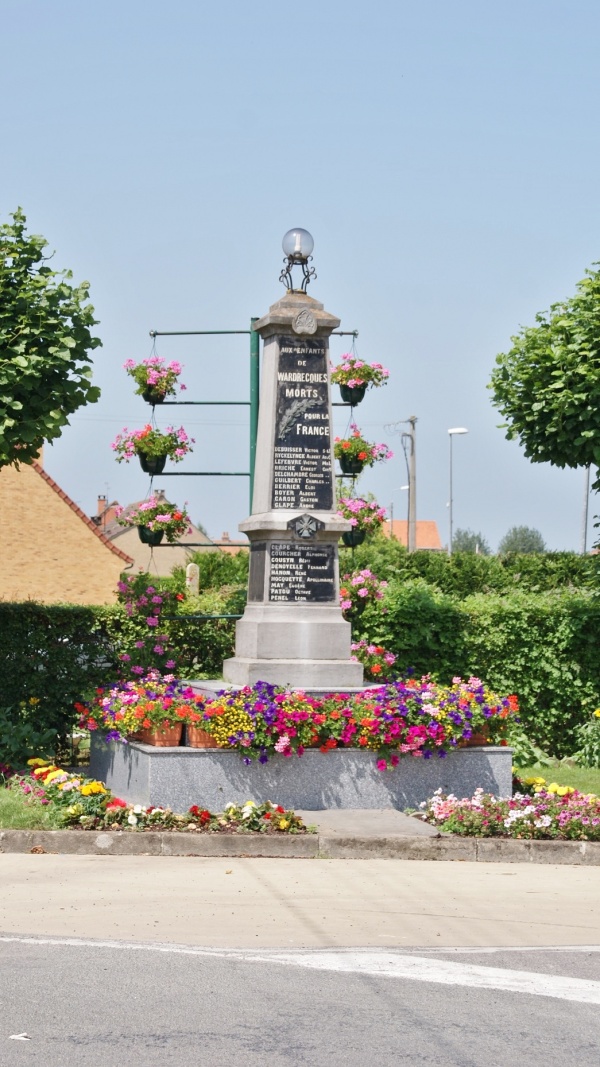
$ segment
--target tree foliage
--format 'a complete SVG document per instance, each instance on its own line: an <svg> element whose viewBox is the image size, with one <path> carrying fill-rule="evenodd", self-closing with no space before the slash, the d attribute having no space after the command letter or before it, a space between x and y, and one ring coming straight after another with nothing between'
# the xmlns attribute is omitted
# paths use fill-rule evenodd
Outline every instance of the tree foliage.
<svg viewBox="0 0 600 1067"><path fill-rule="evenodd" d="M490 555L490 547L487 541L480 532L475 532L470 529L464 529L458 528L453 535L452 542L452 548L453 552L466 552L475 554Z"/></svg>
<svg viewBox="0 0 600 1067"><path fill-rule="evenodd" d="M498 548L499 554L504 555L509 553L528 554L545 552L546 548L544 540L541 534L537 529L524 526L515 526L510 528L501 540Z"/></svg>
<svg viewBox="0 0 600 1067"><path fill-rule="evenodd" d="M102 343L100 339L92 336L90 329L96 322L88 296L89 282L83 282L76 286L69 284L72 272L52 270L44 253L47 243L42 236L26 234L26 217L19 208L11 217L12 222L0 225L0 467L19 462L31 463L44 443L59 437L71 414L81 406L98 400L101 391L91 384L90 351Z"/></svg>
<svg viewBox="0 0 600 1067"><path fill-rule="evenodd" d="M566 301L552 305L550 311L536 315L537 326L524 328L512 341L512 347L507 353L498 355L490 384L495 404L506 420L507 439L519 439L528 458L535 462L549 462L559 467L600 466L600 270L590 270L577 286L575 295ZM600 471L593 487L600 490Z"/></svg>

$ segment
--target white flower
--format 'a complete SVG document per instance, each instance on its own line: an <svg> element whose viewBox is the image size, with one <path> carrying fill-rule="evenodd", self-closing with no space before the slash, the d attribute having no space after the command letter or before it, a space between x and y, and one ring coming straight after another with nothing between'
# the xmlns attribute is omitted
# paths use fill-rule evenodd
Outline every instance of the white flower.
<svg viewBox="0 0 600 1067"><path fill-rule="evenodd" d="M138 821L138 820L135 814L131 813L128 817L128 824L133 826L137 825Z"/></svg>
<svg viewBox="0 0 600 1067"><path fill-rule="evenodd" d="M550 826L552 822L552 818L548 815L543 815L534 821L534 825L538 828L545 828Z"/></svg>
<svg viewBox="0 0 600 1067"><path fill-rule="evenodd" d="M141 814L143 809L142 810L142 806L138 804L133 807L133 813L137 814Z"/></svg>

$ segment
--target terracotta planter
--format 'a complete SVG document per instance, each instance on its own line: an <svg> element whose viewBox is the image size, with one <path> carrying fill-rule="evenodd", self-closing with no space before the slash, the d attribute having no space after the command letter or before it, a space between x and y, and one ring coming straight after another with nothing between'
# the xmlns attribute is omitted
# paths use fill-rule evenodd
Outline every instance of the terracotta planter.
<svg viewBox="0 0 600 1067"><path fill-rule="evenodd" d="M461 747L479 747L487 745L489 740L488 732L475 733L475 731L470 738L461 742Z"/></svg>
<svg viewBox="0 0 600 1067"><path fill-rule="evenodd" d="M139 538L143 543L152 546L156 546L160 544L164 537L165 531L160 529L156 530L152 530L145 526L137 526Z"/></svg>
<svg viewBox="0 0 600 1067"><path fill-rule="evenodd" d="M139 452L138 455L141 467L144 472L153 475L162 473L165 467L167 458L166 456L149 456L143 453Z"/></svg>
<svg viewBox="0 0 600 1067"><path fill-rule="evenodd" d="M355 547L363 543L366 537L366 531L355 528L350 529L352 530L343 533L342 536L343 543L348 547Z"/></svg>
<svg viewBox="0 0 600 1067"><path fill-rule="evenodd" d="M151 745L155 747L179 747L183 728L182 722L175 725L161 729L145 729L140 732L140 740L145 744Z"/></svg>
<svg viewBox="0 0 600 1067"><path fill-rule="evenodd" d="M339 458L340 467L343 473L349 475L356 475L361 473L365 465L364 461L342 453Z"/></svg>
<svg viewBox="0 0 600 1067"><path fill-rule="evenodd" d="M214 737L205 730L200 727L187 725L186 730L186 746L198 749L215 749L219 747Z"/></svg>
<svg viewBox="0 0 600 1067"><path fill-rule="evenodd" d="M365 395L367 385L352 387L340 384L340 394L343 402L355 406L361 402Z"/></svg>

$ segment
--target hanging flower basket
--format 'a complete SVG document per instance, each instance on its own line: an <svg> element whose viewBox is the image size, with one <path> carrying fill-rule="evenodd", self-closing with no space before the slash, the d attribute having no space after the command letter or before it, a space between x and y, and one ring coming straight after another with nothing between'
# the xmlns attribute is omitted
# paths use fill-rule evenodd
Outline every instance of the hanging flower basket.
<svg viewBox="0 0 600 1067"><path fill-rule="evenodd" d="M347 385L339 384L341 398L344 403L348 403L353 407L359 404L364 398L367 387L366 383L359 386L351 387Z"/></svg>
<svg viewBox="0 0 600 1067"><path fill-rule="evenodd" d="M364 438L359 428L355 423L351 423L349 436L342 438L336 436L334 444L334 454L340 464L343 474L354 475L360 474L365 466L372 466L377 462L392 458L393 454L386 444L380 443L371 443Z"/></svg>
<svg viewBox="0 0 600 1067"><path fill-rule="evenodd" d="M131 358L125 362L124 367L129 375L133 377L137 385L136 394L142 396L144 400L154 405L163 402L168 395L175 395L178 377L182 370L182 365L176 361L172 361L167 364L163 358L154 355L137 364ZM185 390L185 385L179 385L180 390Z"/></svg>
<svg viewBox="0 0 600 1067"><path fill-rule="evenodd" d="M362 400L368 387L378 387L386 384L390 372L379 363L368 363L351 354L346 354L341 357L341 363L336 366L332 366L331 382L340 385L340 391L343 401L354 406Z"/></svg>
<svg viewBox="0 0 600 1067"><path fill-rule="evenodd" d="M140 539L144 543L151 545L159 545L165 535L170 544L175 543L179 537L190 533L192 528L189 515L184 507L178 507L164 499L162 495L153 494L146 500L136 506L130 506L126 509L119 507L115 508L117 523L127 528L137 527Z"/></svg>
<svg viewBox="0 0 600 1067"><path fill-rule="evenodd" d="M139 456L142 468L145 472L153 474L163 472L167 457L178 463L192 450L193 439L189 438L183 427L176 430L169 426L164 433L148 424L140 430L131 431L124 429L111 445L113 451L117 453L117 462L129 462L135 455Z"/></svg>
<svg viewBox="0 0 600 1067"><path fill-rule="evenodd" d="M157 529L153 530L146 526L137 526L140 541L143 543L153 547L159 545L162 541L164 537L165 531L161 529Z"/></svg>
<svg viewBox="0 0 600 1067"><path fill-rule="evenodd" d="M166 466L167 456L149 456L140 452L138 454L142 470L146 473L153 475L161 474Z"/></svg>
<svg viewBox="0 0 600 1067"><path fill-rule="evenodd" d="M143 400L152 405L161 404L165 401L165 394L161 394L149 387L142 392L142 396Z"/></svg>
<svg viewBox="0 0 600 1067"><path fill-rule="evenodd" d="M345 474L350 475L357 475L361 473L365 465L365 461L351 456L342 454L339 458L341 471Z"/></svg>
<svg viewBox="0 0 600 1067"><path fill-rule="evenodd" d="M352 530L344 532L342 536L343 543L348 547L356 547L364 542L366 538L366 531L361 529L353 528Z"/></svg>
<svg viewBox="0 0 600 1067"><path fill-rule="evenodd" d="M375 500L358 497L339 497L337 514L350 522L352 529L341 535L343 542L347 547L355 547L363 542L367 535L375 532L382 524L386 516L385 509L381 508Z"/></svg>

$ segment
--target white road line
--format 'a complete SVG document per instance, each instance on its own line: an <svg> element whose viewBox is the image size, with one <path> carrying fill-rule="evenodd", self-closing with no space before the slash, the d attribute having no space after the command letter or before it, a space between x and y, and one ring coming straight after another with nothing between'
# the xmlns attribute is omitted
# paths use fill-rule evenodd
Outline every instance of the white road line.
<svg viewBox="0 0 600 1067"><path fill-rule="evenodd" d="M0 943L18 943L34 945L102 948L234 959L247 962L267 963L342 973L350 973L446 985L454 985L533 995L591 1004L600 1004L600 982L561 976L502 968L478 966L384 950L335 950L323 949L315 951L245 950L224 950L167 944L90 940L74 938L43 938L5 935L0 937ZM557 949L538 947L520 951L598 951L600 946L577 946L570 950L562 946ZM516 951L511 949L498 949L493 951ZM491 951L485 949L471 951Z"/></svg>

